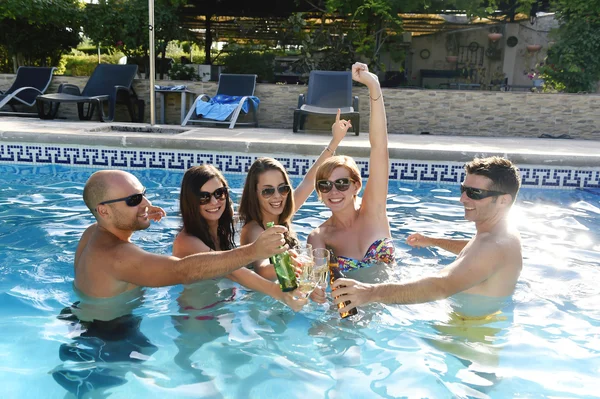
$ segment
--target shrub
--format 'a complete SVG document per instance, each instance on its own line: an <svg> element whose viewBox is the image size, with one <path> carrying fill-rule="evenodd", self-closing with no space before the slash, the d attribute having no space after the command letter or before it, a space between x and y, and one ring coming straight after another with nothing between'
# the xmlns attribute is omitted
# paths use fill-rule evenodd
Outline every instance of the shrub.
<svg viewBox="0 0 600 399"><path fill-rule="evenodd" d="M171 68L169 72L169 77L174 80L178 80L199 81L201 76L198 75L193 67L178 63L174 63Z"/></svg>
<svg viewBox="0 0 600 399"><path fill-rule="evenodd" d="M262 52L251 49L235 46L231 46L224 57L223 62L224 68L226 73L254 74L258 75L258 82L274 82L274 64L275 54L271 52Z"/></svg>
<svg viewBox="0 0 600 399"><path fill-rule="evenodd" d="M544 89L575 93L582 92L591 92L596 90L597 83L600 79L600 18L598 11L599 1L579 0L556 0L553 5L557 18L561 24L559 28L552 33L556 39L556 43L548 49L547 57L543 65L538 69L544 81Z"/></svg>
<svg viewBox="0 0 600 399"><path fill-rule="evenodd" d="M12 73L14 72L13 68L12 61L9 56L7 49L6 49L2 46L0 46L0 73Z"/></svg>
<svg viewBox="0 0 600 399"><path fill-rule="evenodd" d="M98 64L98 56L92 56L66 55L62 57L58 67L57 74L61 74L69 76L90 76ZM123 55L119 53L112 55L101 55L101 63L117 64L119 59Z"/></svg>

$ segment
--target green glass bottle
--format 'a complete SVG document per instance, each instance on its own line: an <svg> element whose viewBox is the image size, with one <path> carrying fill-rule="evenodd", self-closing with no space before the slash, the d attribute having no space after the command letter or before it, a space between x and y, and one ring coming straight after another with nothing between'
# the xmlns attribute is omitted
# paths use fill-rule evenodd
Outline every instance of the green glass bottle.
<svg viewBox="0 0 600 399"><path fill-rule="evenodd" d="M297 282L294 268L292 264L290 256L287 250L283 253L274 255L270 259L270 261L274 266L281 289L283 292L287 292L295 290L298 286ZM269 222L265 225L269 228L274 226L274 222Z"/></svg>

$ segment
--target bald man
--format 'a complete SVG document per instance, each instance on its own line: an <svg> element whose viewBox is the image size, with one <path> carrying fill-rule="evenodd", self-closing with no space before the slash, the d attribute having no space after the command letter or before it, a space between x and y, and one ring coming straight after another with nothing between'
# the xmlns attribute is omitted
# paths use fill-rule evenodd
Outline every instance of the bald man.
<svg viewBox="0 0 600 399"><path fill-rule="evenodd" d="M149 253L129 241L135 231L148 228L151 219L160 220L165 213L161 208L152 206L145 196L145 189L136 177L127 172L114 170L103 170L94 173L86 183L83 194L85 203L95 217L97 222L87 228L80 240L75 256L75 288L88 297L97 298L113 298L140 286L155 287L191 283L198 280L208 279L226 275L241 267L259 259L264 259L286 250L283 234L286 230L283 226L278 226L268 229L259 236L255 242L229 251L202 253L180 258Z"/></svg>

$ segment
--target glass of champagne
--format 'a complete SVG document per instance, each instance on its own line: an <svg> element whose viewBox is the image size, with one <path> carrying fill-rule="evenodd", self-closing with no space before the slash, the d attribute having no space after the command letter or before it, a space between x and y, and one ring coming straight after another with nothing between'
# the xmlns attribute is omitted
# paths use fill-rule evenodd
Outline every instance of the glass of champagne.
<svg viewBox="0 0 600 399"><path fill-rule="evenodd" d="M316 279L315 284L325 289L327 280L327 274L329 269L329 265L330 251L324 248L317 248L312 251L313 255L313 260L314 264L313 268L314 272L313 273Z"/></svg>
<svg viewBox="0 0 600 399"><path fill-rule="evenodd" d="M243 224L237 212L235 212L233 216L234 239L234 243L238 246L240 246L240 238L241 230L243 226Z"/></svg>
<svg viewBox="0 0 600 399"><path fill-rule="evenodd" d="M300 276L298 278L298 290L306 297L311 293L314 288L316 284L314 277L313 268L313 261L312 246L309 244L305 244L307 245L294 249L297 254L296 260L300 266L301 270Z"/></svg>

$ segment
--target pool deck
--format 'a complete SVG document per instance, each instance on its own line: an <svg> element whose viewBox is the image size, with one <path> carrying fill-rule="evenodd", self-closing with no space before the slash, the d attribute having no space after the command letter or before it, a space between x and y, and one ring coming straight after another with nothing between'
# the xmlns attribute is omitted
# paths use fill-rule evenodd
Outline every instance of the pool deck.
<svg viewBox="0 0 600 399"><path fill-rule="evenodd" d="M71 145L144 148L158 148L232 153L318 155L329 141L332 134L325 132L294 133L290 130L240 127L235 129L170 125L154 125L116 122L110 123L56 120L46 121L35 118L0 116L0 144L7 142ZM536 138L456 136L389 134L390 158L397 160L428 160L465 162L476 156L499 155L506 156L518 164L582 167L600 167L600 141L566 139ZM362 133L357 137L350 131L338 149L338 153L360 158L369 158L368 133Z"/></svg>

